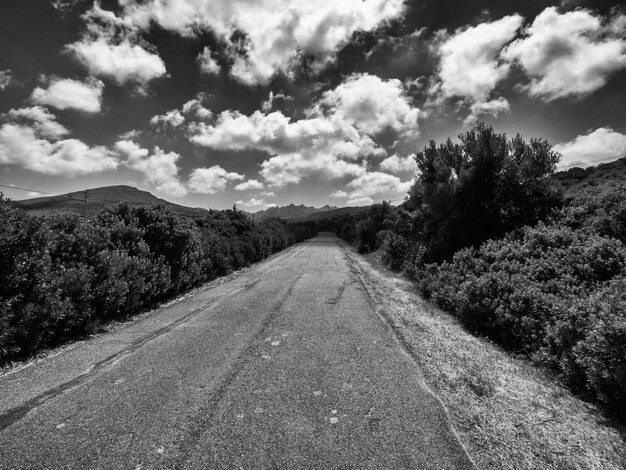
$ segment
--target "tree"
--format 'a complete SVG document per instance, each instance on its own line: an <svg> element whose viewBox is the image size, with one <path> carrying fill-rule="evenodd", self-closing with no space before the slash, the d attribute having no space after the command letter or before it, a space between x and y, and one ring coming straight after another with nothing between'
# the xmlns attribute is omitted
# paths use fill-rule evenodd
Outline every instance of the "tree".
<svg viewBox="0 0 626 470"><path fill-rule="evenodd" d="M480 122L474 128L459 136L460 143L454 143L450 139L438 145L433 141L421 151L417 153L415 158L421 174L409 191L406 207L416 212L412 235L413 239L425 245L424 262L436 262L448 259L461 247L477 246L487 239L501 237L507 232L522 226L536 223L561 204L562 197L548 176L555 172L560 156L545 139L531 139L529 144L519 135L507 141L506 134L496 133L492 127Z"/></svg>

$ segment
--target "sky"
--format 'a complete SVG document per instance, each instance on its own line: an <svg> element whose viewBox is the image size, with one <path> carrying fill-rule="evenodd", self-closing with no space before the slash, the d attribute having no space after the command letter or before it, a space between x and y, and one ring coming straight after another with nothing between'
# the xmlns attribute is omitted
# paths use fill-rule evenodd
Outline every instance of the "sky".
<svg viewBox="0 0 626 470"><path fill-rule="evenodd" d="M519 0L515 2L463 0L13 0L0 3L0 184L33 190L1 189L8 198L20 199L110 185L130 185L183 205L223 209L234 205L249 211L290 204L346 206L366 205L384 200L402 201L415 176L414 154L430 142L454 138L480 120L492 125L499 132L547 139L562 156L560 169L604 163L626 155L626 10L618 0Z"/></svg>

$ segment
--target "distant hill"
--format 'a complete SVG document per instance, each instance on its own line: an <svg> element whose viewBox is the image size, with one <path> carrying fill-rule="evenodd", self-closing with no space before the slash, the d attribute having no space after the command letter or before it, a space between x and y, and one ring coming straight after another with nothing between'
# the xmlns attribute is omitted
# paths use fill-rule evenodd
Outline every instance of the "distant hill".
<svg viewBox="0 0 626 470"><path fill-rule="evenodd" d="M335 208L327 211L314 213L308 216L303 220L312 221L316 221L325 219L329 219L335 216L347 214L352 215L360 214L369 210L371 206L361 206L359 207L351 207Z"/></svg>
<svg viewBox="0 0 626 470"><path fill-rule="evenodd" d="M571 193L587 187L609 186L626 184L626 157L612 162L585 168L580 168L576 167L568 170L555 173L554 178L562 184L567 193Z"/></svg>
<svg viewBox="0 0 626 470"><path fill-rule="evenodd" d="M290 204L289 206L277 207L273 207L254 213L254 221L259 222L268 218L280 218L289 221L300 221L306 219L312 214L321 213L337 209L336 207L332 207L327 205L320 208L310 207L302 205L298 205Z"/></svg>
<svg viewBox="0 0 626 470"><path fill-rule="evenodd" d="M40 215L61 212L84 214L84 202L85 192L87 196L87 206L88 214L92 214L103 209L109 205L124 202L134 205L164 205L180 215L192 218L200 218L207 214L208 210L200 208L193 208L180 205L158 198L150 193L130 186L120 185L103 187L68 193L64 195L34 198L26 200L12 201L13 205L28 212Z"/></svg>

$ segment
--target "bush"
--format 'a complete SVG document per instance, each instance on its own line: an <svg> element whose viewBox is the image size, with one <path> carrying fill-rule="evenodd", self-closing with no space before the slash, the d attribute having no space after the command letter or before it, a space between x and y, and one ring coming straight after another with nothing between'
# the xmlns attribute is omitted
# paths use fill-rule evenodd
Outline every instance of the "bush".
<svg viewBox="0 0 626 470"><path fill-rule="evenodd" d="M314 226L306 225L297 226L297 233L281 220L269 220L255 226L239 211L213 211L204 219L196 222L180 216L161 206L135 207L124 204L100 212L91 220L85 221L71 215L60 215L44 218L34 217L12 207L0 196L0 253L4 262L0 266L0 363L25 357L91 331L99 324L115 318L124 318L153 303L241 267L253 263L315 234Z"/></svg>

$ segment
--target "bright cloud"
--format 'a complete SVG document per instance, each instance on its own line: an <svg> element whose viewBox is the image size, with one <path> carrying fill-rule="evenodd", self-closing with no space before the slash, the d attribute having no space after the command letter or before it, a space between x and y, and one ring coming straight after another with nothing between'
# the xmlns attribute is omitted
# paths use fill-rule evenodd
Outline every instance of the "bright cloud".
<svg viewBox="0 0 626 470"><path fill-rule="evenodd" d="M7 114L10 119L18 123L25 124L35 130L38 135L55 140L65 136L69 134L69 130L65 127L56 121L56 117L45 108L37 105L32 107L15 109L11 109Z"/></svg>
<svg viewBox="0 0 626 470"><path fill-rule="evenodd" d="M617 132L608 127L604 127L577 137L571 141L555 145L554 150L562 154L563 157L559 164L561 168L576 166L585 167L599 163L617 159L626 156L626 135Z"/></svg>
<svg viewBox="0 0 626 470"><path fill-rule="evenodd" d="M216 165L209 168L198 168L193 171L190 176L188 185L191 190L195 192L207 194L214 194L224 190L229 183L242 180L246 177L242 175L234 172L229 172L219 166Z"/></svg>
<svg viewBox="0 0 626 470"><path fill-rule="evenodd" d="M200 97L187 101L182 108L182 112L185 116L191 114L200 119L209 119L213 117L213 112L203 106L201 100L202 96L198 96Z"/></svg>
<svg viewBox="0 0 626 470"><path fill-rule="evenodd" d="M311 115L328 115L347 123L364 133L370 135L376 134L388 128L409 134L417 132L417 121L420 116L420 110L412 106L404 90L403 84L399 80L393 79L385 81L376 76L368 74L356 74L349 77L335 89L325 92L321 99L313 109Z"/></svg>
<svg viewBox="0 0 626 470"><path fill-rule="evenodd" d="M172 110L162 115L158 115L154 116L150 119L150 123L154 126L166 126L168 125L175 128L181 126L185 122L185 118L179 110Z"/></svg>
<svg viewBox="0 0 626 470"><path fill-rule="evenodd" d="M415 154L411 154L404 157L395 154L380 162L380 168L383 172L387 172L396 174L409 173L415 173L417 170L417 164L415 160Z"/></svg>
<svg viewBox="0 0 626 470"><path fill-rule="evenodd" d="M435 47L440 57L439 76L441 83L440 90L444 97L462 97L474 102L484 102L489 100L490 95L500 81L508 75L510 65L499 60L500 52L505 45L514 39L523 22L523 18L518 15L511 15L490 23L483 23L473 27L459 29L452 35L442 35L442 41Z"/></svg>
<svg viewBox="0 0 626 470"><path fill-rule="evenodd" d="M148 150L129 140L122 140L115 143L115 148L118 153L123 159L124 165L143 174L149 184L155 185L156 190L169 195L177 197L183 196L187 194L187 190L178 177L178 170L177 162L180 158L180 155L174 152L166 152L156 146L151 155Z"/></svg>
<svg viewBox="0 0 626 470"><path fill-rule="evenodd" d="M347 184L345 190L335 191L331 196L342 198L348 197L353 201L358 199L369 198L376 196L392 197L395 196L404 196L408 191L412 184L412 180L407 181L403 181L396 176L380 172L368 172L354 179Z"/></svg>
<svg viewBox="0 0 626 470"><path fill-rule="evenodd" d="M255 179L251 179L247 181L246 181L235 186L234 189L239 191L254 190L259 190L264 188L264 184Z"/></svg>
<svg viewBox="0 0 626 470"><path fill-rule="evenodd" d="M68 47L92 74L109 78L119 85L132 82L144 87L150 81L166 74L165 64L158 55L149 52L139 45L131 44L127 39L118 44L111 43L106 39L101 38L96 40L84 39L68 46Z"/></svg>
<svg viewBox="0 0 626 470"><path fill-rule="evenodd" d="M363 161L371 157L383 157L387 153L368 134L375 135L386 129L409 135L417 135L417 120L420 116L420 110L412 107L402 90L402 84L396 80L385 81L369 75L358 75L350 77L336 89L327 92L307 112L307 117L294 121L279 111L267 114L257 111L248 116L235 111L223 111L213 124L199 123L190 126L191 140L197 144L221 150L236 150L253 149L267 152L271 157L262 163L260 174L272 186L280 187L293 183L298 183L302 178L316 175L332 179L348 176L354 177L362 175L366 172Z"/></svg>
<svg viewBox="0 0 626 470"><path fill-rule="evenodd" d="M98 80L93 80L86 82L82 82L71 79L53 79L46 89L38 87L32 93L31 98L34 103L38 104L51 106L61 110L68 109L75 109L89 113L97 113L101 111L101 103L104 84Z"/></svg>
<svg viewBox="0 0 626 470"><path fill-rule="evenodd" d="M261 208L266 209L270 207L274 207L277 205L275 204L270 204L266 203L266 201L262 199L258 199L252 198L249 201L245 202L241 200L237 201L236 204L239 205L252 209L259 209Z"/></svg>
<svg viewBox="0 0 626 470"><path fill-rule="evenodd" d="M526 88L530 95L540 97L547 101L570 96L585 96L604 86L611 74L626 66L626 42L623 38L624 30L619 31L625 22L618 17L609 24L600 17L587 10L577 10L560 14L554 6L544 10L525 31L525 37L514 42L504 51L503 57L520 64L532 78Z"/></svg>
<svg viewBox="0 0 626 470"><path fill-rule="evenodd" d="M59 140L70 132L56 121L55 117L43 108L37 106L32 108L12 109L5 116L11 121L0 127L0 164L16 165L31 171L47 174L72 176L100 172L117 168L118 162L115 156L107 149L101 146L91 147L77 139Z"/></svg>
<svg viewBox="0 0 626 470"><path fill-rule="evenodd" d="M357 30L372 30L382 22L398 17L404 8L402 0L321 0L314 2L283 0L261 0L254 2L246 0L149 0L141 3L133 0L125 0L124 5L124 16L143 29L148 29L152 23L185 36L194 35L199 29L210 30L232 46L234 64L229 73L245 84L266 83L277 72L290 73L292 65L302 53L312 55L319 67L332 58L336 50ZM233 44L233 34L237 31L243 32L246 40ZM237 49L243 49L244 54L238 54Z"/></svg>
<svg viewBox="0 0 626 470"><path fill-rule="evenodd" d="M200 68L201 72L207 75L215 75L220 74L221 68L217 62L212 56L211 51L209 47L205 47L203 51L198 55L197 60L198 64Z"/></svg>

